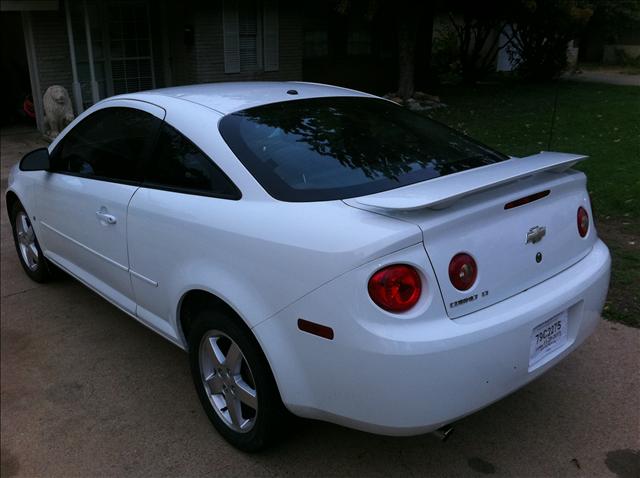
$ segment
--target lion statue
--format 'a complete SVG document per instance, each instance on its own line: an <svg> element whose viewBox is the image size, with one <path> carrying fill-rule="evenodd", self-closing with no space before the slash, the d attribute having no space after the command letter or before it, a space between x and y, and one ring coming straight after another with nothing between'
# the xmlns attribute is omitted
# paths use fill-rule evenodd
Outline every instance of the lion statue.
<svg viewBox="0 0 640 478"><path fill-rule="evenodd" d="M66 89L59 85L52 85L45 92L43 98L45 130L45 135L51 139L54 139L68 124L73 121L74 117L71 101Z"/></svg>

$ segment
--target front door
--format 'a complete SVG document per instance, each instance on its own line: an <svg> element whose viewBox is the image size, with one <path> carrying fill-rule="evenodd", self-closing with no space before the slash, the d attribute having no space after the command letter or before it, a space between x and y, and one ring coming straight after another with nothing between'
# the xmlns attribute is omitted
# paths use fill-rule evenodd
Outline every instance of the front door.
<svg viewBox="0 0 640 478"><path fill-rule="evenodd" d="M113 100L106 103L83 119L55 145L51 155L52 169L43 179L42 194L38 199L43 251L46 256L127 311L135 314L135 300L129 276L129 265L126 236L128 204L141 183L141 165L148 155L165 114L163 109L146 103L129 100Z"/></svg>

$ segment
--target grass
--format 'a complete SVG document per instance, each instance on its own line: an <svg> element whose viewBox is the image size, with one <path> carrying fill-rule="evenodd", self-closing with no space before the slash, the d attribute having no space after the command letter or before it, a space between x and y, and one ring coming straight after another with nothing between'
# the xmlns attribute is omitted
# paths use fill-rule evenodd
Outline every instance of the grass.
<svg viewBox="0 0 640 478"><path fill-rule="evenodd" d="M588 154L590 159L576 166L588 175L588 184L599 234L610 247L613 260L612 282L604 313L605 318L640 328L640 300L638 294L640 282L640 87L561 81L547 84L502 83L479 85L474 87L444 86L434 91L448 107L430 111L431 116L505 153L517 156L524 156L547 150ZM553 134L550 133L556 95L557 101Z"/></svg>

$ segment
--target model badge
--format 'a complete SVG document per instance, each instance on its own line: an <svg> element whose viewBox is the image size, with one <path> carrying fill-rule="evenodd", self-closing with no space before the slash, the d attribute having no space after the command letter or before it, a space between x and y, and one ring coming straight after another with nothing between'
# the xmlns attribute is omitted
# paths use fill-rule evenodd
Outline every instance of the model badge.
<svg viewBox="0 0 640 478"><path fill-rule="evenodd" d="M526 239L526 244L535 244L541 240L546 234L546 227L542 226L535 226L530 229L527 234Z"/></svg>
<svg viewBox="0 0 640 478"><path fill-rule="evenodd" d="M480 296L477 294L472 295L460 300L453 302L450 303L450 308L453 308L473 301L478 300L478 297L483 298L489 295L488 289L480 293Z"/></svg>

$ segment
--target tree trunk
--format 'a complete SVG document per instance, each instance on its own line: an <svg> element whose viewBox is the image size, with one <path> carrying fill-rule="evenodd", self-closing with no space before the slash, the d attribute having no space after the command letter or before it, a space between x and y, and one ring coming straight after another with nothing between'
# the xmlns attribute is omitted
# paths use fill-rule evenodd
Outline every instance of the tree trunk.
<svg viewBox="0 0 640 478"><path fill-rule="evenodd" d="M399 96L406 100L413 95L415 88L416 38L418 21L409 4L405 5L406 2L399 1L397 8L397 24L398 46L398 92Z"/></svg>
<svg viewBox="0 0 640 478"><path fill-rule="evenodd" d="M475 68L475 61L472 50L474 46L472 41L473 37L472 32L472 25L473 19L467 15L464 15L463 19L462 36L462 41L460 47L462 80L464 84L469 85L475 84L477 80Z"/></svg>
<svg viewBox="0 0 640 478"><path fill-rule="evenodd" d="M418 90L427 91L434 81L431 69L431 63L433 43L433 32L435 9L433 2L419 3L420 21L420 28L418 28L416 39L416 87Z"/></svg>

